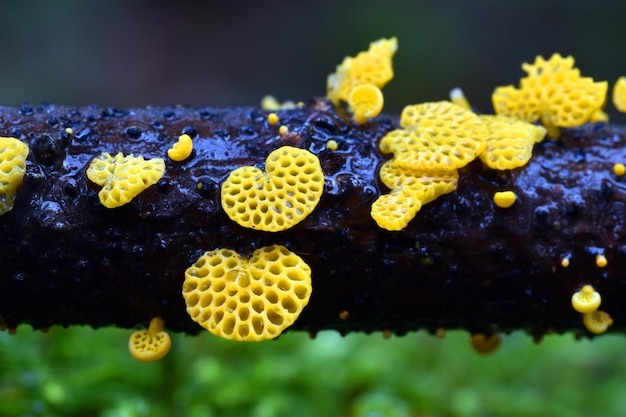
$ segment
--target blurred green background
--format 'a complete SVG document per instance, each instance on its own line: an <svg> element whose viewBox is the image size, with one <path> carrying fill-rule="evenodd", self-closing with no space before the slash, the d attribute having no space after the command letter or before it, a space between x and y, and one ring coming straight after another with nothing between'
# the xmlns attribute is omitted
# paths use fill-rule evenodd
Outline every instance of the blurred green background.
<svg viewBox="0 0 626 417"><path fill-rule="evenodd" d="M400 47L395 59L396 78L385 88L386 111L398 112L406 104L446 98L451 87L462 86L472 103L488 111L494 86L516 83L522 74L520 63L556 52L574 55L583 74L612 83L626 71L622 40L626 38L626 2L614 0L587 2L555 1L370 1L263 2L187 1L45 1L1 2L0 7L0 102L6 105L45 100L61 104L96 104L121 107L172 104L207 105L256 104L269 92L281 100L302 100L325 93L325 78L346 55L354 55L378 37L398 36ZM549 336L537 347L524 333L505 336L501 350L486 358L470 350L465 332L450 332L443 341L420 332L384 341L380 334L340 336L334 332L321 332L314 341L302 333L288 333L276 341L253 344L227 342L205 334L195 337L173 335L174 349L162 362L139 364L127 352L128 329L52 328L46 335L22 325L15 336L0 332L0 416L358 416L363 417L414 416L621 416L626 408L625 363L622 359L626 341L621 335L575 342L573 335ZM608 112L616 122L626 122L609 104Z"/></svg>

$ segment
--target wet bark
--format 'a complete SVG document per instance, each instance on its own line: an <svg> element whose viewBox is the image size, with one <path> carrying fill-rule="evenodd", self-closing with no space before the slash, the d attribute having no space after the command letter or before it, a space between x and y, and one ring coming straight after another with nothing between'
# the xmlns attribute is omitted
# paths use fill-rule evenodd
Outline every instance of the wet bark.
<svg viewBox="0 0 626 417"><path fill-rule="evenodd" d="M312 268L313 291L310 302L291 329L309 330L336 329L342 332L388 330L400 334L416 329L463 328L473 332L525 330L534 335L571 330L583 331L581 316L569 305L572 292L589 282L603 295L602 309L610 313L615 322L610 331L623 331L626 293L623 265L626 261L625 219L626 183L612 172L614 162L626 162L626 127L599 124L564 130L561 139L536 144L532 160L523 168L500 172L484 168L478 160L462 170L458 190L424 206L405 230L396 233L380 229L370 216L370 206L380 194L388 191L377 178L377 168L390 156L379 153L377 140L397 126L397 116L382 116L362 126L354 125L346 114L322 100L313 100L302 108L279 111L280 123L290 129L286 136L267 123L267 112L256 108L221 108L154 107L124 110L95 107L32 106L0 107L0 136L14 136L30 145L27 171L13 210L0 217L0 315L6 327L28 322L37 328L53 325L145 326L153 316L163 316L168 330L194 333L204 330L187 316L181 292L185 269L207 250L224 247L246 254L266 245L283 244L303 258ZM311 215L289 231L273 233L245 229L232 222L220 208L219 187L231 170L243 165L262 166L267 154L284 144L307 149L319 156L326 177L323 199ZM87 179L84 171L92 158L103 151L166 158L165 177L122 208L107 209L98 202L97 187ZM167 159L166 151L182 132L192 136L195 148L190 159L179 163ZM494 207L493 192L512 189L519 198L509 210ZM596 265L596 254L604 254L609 263L603 268ZM330 138L340 146L335 152L325 147ZM569 258L569 267L560 265L563 258Z"/></svg>

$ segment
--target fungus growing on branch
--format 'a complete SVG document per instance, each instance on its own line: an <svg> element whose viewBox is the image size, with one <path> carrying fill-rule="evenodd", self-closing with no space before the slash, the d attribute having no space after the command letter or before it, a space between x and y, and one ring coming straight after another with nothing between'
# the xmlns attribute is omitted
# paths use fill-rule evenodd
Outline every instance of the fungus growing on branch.
<svg viewBox="0 0 626 417"><path fill-rule="evenodd" d="M613 95L612 97L614 106L621 112L626 112L626 77L623 76L618 79L614 85L613 90Z"/></svg>
<svg viewBox="0 0 626 417"><path fill-rule="evenodd" d="M0 137L0 215L4 214L13 208L19 186L21 185L26 171L26 161L29 151L28 146L23 142L15 138L9 137Z"/></svg>
<svg viewBox="0 0 626 417"><path fill-rule="evenodd" d="M474 351L480 354L485 355L495 352L500 345L501 340L499 334L495 333L488 335L480 333L470 335L470 344Z"/></svg>
<svg viewBox="0 0 626 417"><path fill-rule="evenodd" d="M508 208L512 206L516 202L517 198L513 191L503 191L499 192L495 192L493 200L497 207L504 208Z"/></svg>
<svg viewBox="0 0 626 417"><path fill-rule="evenodd" d="M179 136L178 140L167 152L168 157L174 161L180 162L186 159L190 156L193 149L193 142L190 136L186 134L182 134L184 135Z"/></svg>
<svg viewBox="0 0 626 417"><path fill-rule="evenodd" d="M155 317L150 322L149 329L133 332L129 339L129 350L132 356L139 361L144 362L152 362L160 359L166 355L171 349L171 339L168 333L164 331L163 320L159 317Z"/></svg>
<svg viewBox="0 0 626 417"><path fill-rule="evenodd" d="M601 303L601 297L599 293L590 285L584 285L579 291L573 294L571 300L573 308L578 312L584 314L593 312L597 310Z"/></svg>
<svg viewBox="0 0 626 417"><path fill-rule="evenodd" d="M244 227L273 232L289 229L304 219L314 210L322 195L324 184L324 177L318 157L306 150L288 146L284 146L272 152L266 159L265 172L253 166L240 167L231 173L221 187L221 204L227 215L234 221Z"/></svg>
<svg viewBox="0 0 626 417"><path fill-rule="evenodd" d="M601 334L605 332L613 323L611 316L607 313L601 310L597 310L595 311L583 314L583 323L589 332L596 334Z"/></svg>
<svg viewBox="0 0 626 417"><path fill-rule="evenodd" d="M308 303L311 292L311 271L308 265L298 256L283 246L274 245L256 250L250 259L245 259L230 249L220 249L207 252L186 270L182 293L190 316L195 321L215 335L228 339L242 341L258 341L276 338L297 319L302 310Z"/></svg>
<svg viewBox="0 0 626 417"><path fill-rule="evenodd" d="M376 117L382 110L384 102L384 98L380 89L372 84L361 84L353 89L349 96L348 103L349 107L354 111L353 117L356 123L363 124L370 118Z"/></svg>
<svg viewBox="0 0 626 417"><path fill-rule="evenodd" d="M496 114L514 117L533 123L538 120L545 126L549 137L556 138L560 136L559 127L569 127L578 126L590 120L593 114L602 108L605 101L608 85L606 81L596 83L591 77L581 77L579 70L573 67L574 63L574 58L570 56L564 58L556 52L547 62L542 56L537 56L534 64L523 63L522 68L528 75L520 80L520 89L511 85L497 87L492 96L493 105Z"/></svg>
<svg viewBox="0 0 626 417"><path fill-rule="evenodd" d="M108 208L114 208L126 204L143 191L160 180L165 170L165 164L163 158L155 158L146 160L141 156L136 157L132 155L124 156L121 152L113 157L108 153L104 153L93 159L86 172L89 180L102 187L98 194L101 203Z"/></svg>

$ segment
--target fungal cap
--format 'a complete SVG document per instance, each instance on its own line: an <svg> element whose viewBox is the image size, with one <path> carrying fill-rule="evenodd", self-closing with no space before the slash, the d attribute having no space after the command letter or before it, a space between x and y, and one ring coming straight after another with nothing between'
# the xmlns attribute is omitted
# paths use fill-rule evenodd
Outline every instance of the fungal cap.
<svg viewBox="0 0 626 417"><path fill-rule="evenodd" d="M178 140L167 152L168 157L174 161L182 161L186 159L190 156L193 149L193 142L190 136L186 134L182 134L184 135L179 136Z"/></svg>
<svg viewBox="0 0 626 417"><path fill-rule="evenodd" d="M282 124L279 128L279 132L281 135L285 135L289 134L289 130L287 126L283 125Z"/></svg>
<svg viewBox="0 0 626 417"><path fill-rule="evenodd" d="M615 163L613 167L613 171L616 176L620 176L620 177L626 174L626 167L624 164L620 163Z"/></svg>
<svg viewBox="0 0 626 417"><path fill-rule="evenodd" d="M326 144L326 148L332 151L336 151L338 148L338 143L334 140L330 139L332 140L328 140Z"/></svg>
<svg viewBox="0 0 626 417"><path fill-rule="evenodd" d="M381 39L371 43L368 51L361 52L355 57L345 57L334 73L329 75L327 81L327 97L332 101L334 105L338 105L340 100L347 103L352 89L361 84L371 84L381 89L393 78L393 74L392 59L397 49L397 38L394 37L389 39Z"/></svg>
<svg viewBox="0 0 626 417"><path fill-rule="evenodd" d="M141 156L136 157L132 155L124 156L121 152L113 157L108 153L104 153L93 159L87 170L87 176L92 182L103 187L98 194L101 203L108 208L114 208L126 204L143 191L160 180L165 170L165 164L163 158L155 158L146 160Z"/></svg>
<svg viewBox="0 0 626 417"><path fill-rule="evenodd" d="M379 145L382 152L387 153L394 153L395 164L418 171L431 171L454 170L462 167L470 162L485 149L488 131L481 120L474 113L447 101L439 101L406 106L402 111L400 123L405 132L392 131L383 138Z"/></svg>
<svg viewBox="0 0 626 417"><path fill-rule="evenodd" d="M265 172L253 166L246 166L233 170L221 187L221 204L228 217L243 227L272 232L281 231L291 228L309 215L320 201L324 185L324 177L318 157L306 150L288 146L284 146L270 153L266 160Z"/></svg>
<svg viewBox="0 0 626 417"><path fill-rule="evenodd" d="M564 58L556 52L547 62L543 57L537 56L534 64L523 63L522 68L528 75L520 80L520 89L511 86L497 87L492 96L493 105L496 114L501 115L513 116L531 122L541 119L542 123L548 130L548 136L554 138L559 136L559 127L569 127L578 126L588 121L594 112L602 108L605 101L608 87L607 82L595 82L592 78L580 76L580 70L573 68L574 60L571 56Z"/></svg>
<svg viewBox="0 0 626 417"><path fill-rule="evenodd" d="M139 361L144 362L152 362L160 359L166 355L171 349L171 339L168 333L164 331L163 324L163 320L159 317L155 317L150 322L149 329L133 332L129 339L129 350L132 356Z"/></svg>
<svg viewBox="0 0 626 417"><path fill-rule="evenodd" d="M363 124L370 118L376 117L382 110L384 102L384 98L380 89L374 85L370 84L362 84L355 87L350 93L348 100L348 105L354 112L353 117L356 123Z"/></svg>
<svg viewBox="0 0 626 417"><path fill-rule="evenodd" d="M269 113L267 117L268 124L273 125L277 124L279 122L279 118L277 114L275 113Z"/></svg>
<svg viewBox="0 0 626 417"><path fill-rule="evenodd" d="M604 254L597 254L596 257L596 266L600 268L603 268L607 266L608 262Z"/></svg>
<svg viewBox="0 0 626 417"><path fill-rule="evenodd" d="M590 285L584 285L581 290L573 294L571 300L573 308L578 312L584 314L593 312L597 310L601 303L601 297L599 293Z"/></svg>
<svg viewBox="0 0 626 417"><path fill-rule="evenodd" d="M542 126L535 125L512 117L491 115L480 115L479 118L483 121L489 132L487 139L487 145L485 150L479 155L484 164L493 169L503 170L512 169L525 165L530 159L532 155L532 149L534 144L543 140L548 131Z"/></svg>
<svg viewBox="0 0 626 417"><path fill-rule="evenodd" d="M465 96L463 90L458 87L451 89L449 94L451 102L467 110L472 110L469 102Z"/></svg>
<svg viewBox="0 0 626 417"><path fill-rule="evenodd" d="M498 207L503 208L508 208L512 206L516 201L516 194L512 191L503 191L495 193L493 198L494 202Z"/></svg>
<svg viewBox="0 0 626 417"><path fill-rule="evenodd" d="M500 345L501 340L499 334L495 333L488 335L480 333L470 335L470 344L473 349L479 354L486 355L495 352Z"/></svg>
<svg viewBox="0 0 626 417"><path fill-rule="evenodd" d="M21 185L26 171L26 159L29 152L29 148L24 142L12 137L0 137L0 215L4 214L13 208L19 186Z"/></svg>
<svg viewBox="0 0 626 417"><path fill-rule="evenodd" d="M308 303L312 289L311 282L311 269L301 258L282 245L274 245L256 250L249 259L245 259L230 249L219 249L204 253L192 266L186 270L182 293L187 307L187 311L191 318L213 334L228 339L240 341L259 341L278 337L284 330L295 322L302 310Z"/></svg>
<svg viewBox="0 0 626 417"><path fill-rule="evenodd" d="M618 79L614 85L613 89L613 93L612 100L613 98L613 103L617 110L621 112L626 112L626 76L623 76L618 78Z"/></svg>
<svg viewBox="0 0 626 417"><path fill-rule="evenodd" d="M588 331L595 334L601 334L605 332L613 323L611 316L607 313L601 310L597 310L592 312L586 313L583 316L583 322Z"/></svg>
<svg viewBox="0 0 626 417"><path fill-rule="evenodd" d="M267 95L262 98L261 104L261 108L265 110L273 110L290 109L294 109L300 103L295 103L289 100L281 103L272 95Z"/></svg>

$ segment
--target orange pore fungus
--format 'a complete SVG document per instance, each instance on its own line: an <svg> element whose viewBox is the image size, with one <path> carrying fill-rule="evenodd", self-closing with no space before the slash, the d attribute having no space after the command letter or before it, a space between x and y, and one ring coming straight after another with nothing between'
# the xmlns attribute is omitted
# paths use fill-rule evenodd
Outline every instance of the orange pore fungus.
<svg viewBox="0 0 626 417"><path fill-rule="evenodd" d="M534 64L523 63L522 68L528 75L520 80L520 87L516 89L513 85L497 87L492 95L492 100L495 112L499 115L516 117L529 122L540 120L547 129L548 137L557 138L560 134L558 127L569 127L578 126L590 120L593 114L602 108L605 102L608 85L606 81L596 83L591 77L582 77L579 70L574 67L574 58L570 56L564 58L556 52L547 62L543 57L537 56Z"/></svg>
<svg viewBox="0 0 626 417"><path fill-rule="evenodd" d="M146 160L141 156L136 157L132 154L125 157L122 153L112 156L108 153L102 153L101 155L93 159L87 170L87 176L92 182L103 187L98 194L101 203L108 208L114 208L126 204L143 191L160 180L165 170L165 164L163 158L157 158Z"/></svg>
<svg viewBox="0 0 626 417"><path fill-rule="evenodd" d="M207 252L186 270L182 293L187 307L187 311L191 318L214 335L233 340L244 341L258 341L276 338L297 319L302 310L308 303L311 292L311 271L308 265L298 256L283 246L274 245L256 250L250 259L245 259L230 249L219 249Z"/></svg>
<svg viewBox="0 0 626 417"><path fill-rule="evenodd" d="M129 339L129 350L132 356L139 361L144 362L150 362L158 360L165 356L171 350L171 339L168 333L164 331L163 321L160 317L155 317L150 322L149 329L133 332Z"/></svg>
<svg viewBox="0 0 626 417"><path fill-rule="evenodd" d="M227 215L234 221L244 227L273 232L286 230L300 222L312 212L320 200L324 185L324 176L318 157L306 150L288 146L284 146L272 152L266 159L265 172L258 168L251 166L240 167L232 172L221 187L221 204Z"/></svg>
<svg viewBox="0 0 626 417"><path fill-rule="evenodd" d="M21 185L26 171L26 159L29 152L29 148L24 142L12 137L0 137L0 215L4 214L13 208L19 186Z"/></svg>
<svg viewBox="0 0 626 417"><path fill-rule="evenodd" d="M489 167L493 169L503 170L512 169L525 165L531 158L534 144L543 140L547 132L544 127L535 125L512 117L492 115L480 115L479 117L486 127L489 133L487 137L487 145L483 152L480 153L480 159Z"/></svg>
<svg viewBox="0 0 626 417"><path fill-rule="evenodd" d="M392 59L396 51L398 46L396 37L388 39L381 39L371 43L368 51L361 52L355 57L345 57L341 64L337 68L335 73L329 75L327 81L327 97L332 101L334 105L338 105L340 101L348 102L350 94L355 87L362 84L370 84L380 89L382 89L394 76L392 64Z"/></svg>

